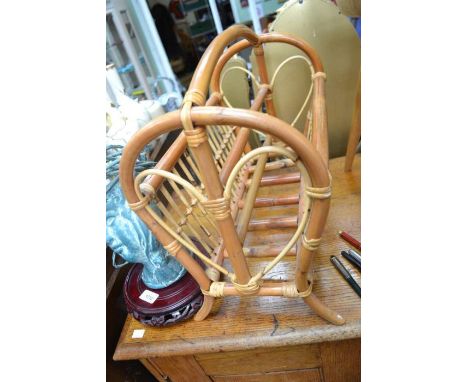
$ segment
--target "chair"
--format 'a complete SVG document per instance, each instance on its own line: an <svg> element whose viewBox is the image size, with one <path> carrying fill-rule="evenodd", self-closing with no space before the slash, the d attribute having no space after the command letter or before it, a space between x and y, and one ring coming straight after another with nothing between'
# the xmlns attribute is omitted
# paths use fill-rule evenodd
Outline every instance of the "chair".
<svg viewBox="0 0 468 382"><path fill-rule="evenodd" d="M208 316L216 298L232 296L280 296L290 298L302 298L318 315L334 324L343 324L345 319L321 302L314 294L310 268L314 254L319 246L329 209L331 192L331 177L328 170L328 140L325 98L325 74L320 59L312 48L302 40L285 34L273 33L258 35L245 26L236 25L227 29L213 40L198 64L180 110L168 113L154 120L135 134L124 149L120 165L120 178L122 189L130 207L136 212L166 249L182 264L198 283L204 296L203 305L193 319L202 320ZM282 90L276 88L274 83L278 70L269 79L262 47L269 43L290 44L302 50L311 71L311 85L303 107L309 107L305 126L302 132L276 117L271 92ZM229 101L222 93L223 67L235 54L249 47L253 48L257 62L260 80L250 76L258 91L249 110L229 107ZM158 136L179 129L180 134L154 168L134 174L135 161L143 148ZM295 227L294 233L284 248L278 248L274 235L261 249L243 246L247 231L254 229L268 230L280 227ZM261 206L273 206L297 204L297 215L286 219L272 216L262 221L251 220L254 208ZM278 265L284 257L296 254L296 267L294 280L275 280L267 278L268 273ZM300 183L298 195L257 198L260 187L292 183ZM252 275L248 260L253 253L273 257L266 266ZM252 150L248 143L249 134L258 134L264 141L262 146ZM287 172L265 177L264 172L283 170ZM261 112L264 104L267 112Z"/></svg>
<svg viewBox="0 0 468 382"><path fill-rule="evenodd" d="M330 159L345 156L350 128L354 124L356 109L355 105L357 91L360 81L359 77L360 65L360 39L348 17L340 13L339 9L332 1L314 0L291 0L284 3L283 7L278 10L275 19L270 26L270 32L289 34L301 39L311 45L319 56L326 70L327 76L326 98L328 114L329 151ZM276 108L277 117L288 122L292 121L302 104L303 99L308 90L309 70L304 63L296 59L291 64L286 66L275 81L276 85L282 91L273 93L273 98ZM273 74L276 69L286 58L302 54L295 46L286 46L282 44L270 44L265 47L265 56L268 72ZM294 128L302 129L307 115L306 109L300 115ZM251 60L253 73L257 72L255 60Z"/></svg>

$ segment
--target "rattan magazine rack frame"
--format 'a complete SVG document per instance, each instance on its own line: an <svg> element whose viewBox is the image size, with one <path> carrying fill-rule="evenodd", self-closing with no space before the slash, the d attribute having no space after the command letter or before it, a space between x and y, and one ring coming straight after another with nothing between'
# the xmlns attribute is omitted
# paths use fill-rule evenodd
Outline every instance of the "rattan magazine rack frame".
<svg viewBox="0 0 468 382"><path fill-rule="evenodd" d="M145 223L170 254L182 264L198 283L204 296L204 303L193 319L202 321L210 313L215 298L237 295L278 296L303 299L318 315L332 323L339 325L344 323L344 318L329 308L314 295L310 269L313 257L319 246L329 210L331 191L331 177L328 170L328 139L325 97L325 73L318 55L305 41L292 36L276 33L257 35L246 26L236 25L227 29L212 41L198 64L180 110L168 113L154 120L135 134L124 149L120 166L120 183L129 205ZM286 246L269 255L274 258L260 271L252 276L246 257L250 249L243 246L253 211L256 206L289 204L298 203L298 215L295 219L297 228ZM272 94L274 90L274 80L281 66L292 60L304 60L311 68L311 87L300 113L309 105L304 129L295 128L290 124L276 117ZM232 56L249 47L253 48L259 71L259 80L251 76L256 88L256 95L249 110L232 108L222 91L223 67ZM258 199L257 195L265 171L294 166L298 168L297 175L290 173L269 178L273 185L290 181L291 176L300 176L299 194L288 198ZM135 175L134 168L137 157L146 145L160 136L175 130L181 130L178 136L154 168ZM305 55L291 57L278 67L269 81L263 46L268 43L287 43L299 48ZM267 275L286 255L296 254L295 279L286 281L266 279ZM263 146L252 150L247 139L252 132L263 136ZM224 261L227 257L232 267L226 268ZM264 106L266 113L260 111Z"/></svg>

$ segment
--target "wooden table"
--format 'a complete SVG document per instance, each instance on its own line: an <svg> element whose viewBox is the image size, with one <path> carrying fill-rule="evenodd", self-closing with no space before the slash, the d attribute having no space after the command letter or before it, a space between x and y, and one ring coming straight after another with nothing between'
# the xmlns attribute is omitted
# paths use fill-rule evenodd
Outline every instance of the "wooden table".
<svg viewBox="0 0 468 382"><path fill-rule="evenodd" d="M158 381L221 381L225 382L302 381L320 381L327 382L360 380L360 299L338 273L329 261L330 255L336 255L350 246L338 237L337 230L343 230L360 239L360 155L356 155L353 172L344 173L344 157L330 160L330 170L333 176L333 193L329 217L320 248L314 262L314 291L327 305L341 314L347 321L341 326L331 325L316 315L302 300L277 297L225 297L217 300L214 312L202 322L188 321L169 328L154 328L146 327L128 315L114 355L115 360L139 359ZM268 275L273 278L292 278L296 258L289 256ZM261 245L263 238L261 230L248 233L245 245ZM294 229L277 230L278 244L284 242L291 236ZM266 263L270 258L249 258L249 266L255 270ZM360 275L344 258L340 259L360 284ZM278 186L286 194L297 191L298 184ZM275 192L274 187L262 187L259 196L268 196ZM131 339L134 329L146 329L143 338ZM257 208L253 218L260 218L268 213L267 209ZM292 215L294 206L280 206L286 215Z"/></svg>

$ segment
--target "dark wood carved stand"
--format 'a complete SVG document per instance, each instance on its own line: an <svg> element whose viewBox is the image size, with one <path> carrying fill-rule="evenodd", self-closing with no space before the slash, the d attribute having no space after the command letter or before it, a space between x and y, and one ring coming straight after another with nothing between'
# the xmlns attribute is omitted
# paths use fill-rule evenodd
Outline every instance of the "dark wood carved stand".
<svg viewBox="0 0 468 382"><path fill-rule="evenodd" d="M179 280L173 284L165 288L159 289L153 289L146 286L143 282L141 278L143 267L141 264L134 264L130 270L126 278L124 286L124 297L128 312L136 319L146 325L155 326L166 326L192 317L200 308L203 302L203 296L197 283L188 272ZM140 299L141 294L146 290L157 293L158 297L154 303L150 303Z"/></svg>

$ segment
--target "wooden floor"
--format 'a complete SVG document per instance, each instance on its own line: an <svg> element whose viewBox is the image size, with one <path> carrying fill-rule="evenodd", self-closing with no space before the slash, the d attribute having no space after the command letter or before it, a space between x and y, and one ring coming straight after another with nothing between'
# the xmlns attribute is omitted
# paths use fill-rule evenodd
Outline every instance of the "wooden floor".
<svg viewBox="0 0 468 382"><path fill-rule="evenodd" d="M330 169L333 176L333 192L329 217L318 253L313 263L314 292L322 301L342 315L347 320L343 326L332 325L319 317L300 299L291 299L279 297L225 297L216 301L214 311L204 321L196 322L192 320L165 328L149 328L128 316L114 355L115 360L134 359L241 351L260 348L264 349L285 346L298 346L339 340L356 339L360 337L360 299L342 278L329 261L330 255L339 255L340 251L350 246L336 235L339 230L343 230L360 239L360 155L355 158L353 173L344 173L344 158L338 158L330 161ZM282 229L268 231L269 241L265 232L257 231L249 233L244 246L272 244L271 238L274 234L274 245L285 243L295 229ZM296 257L290 256L268 275L272 278L281 279L292 278ZM271 258L248 258L252 273ZM283 195L297 193L298 183L286 186L281 186ZM273 208L260 208L255 210L254 217L260 218L271 214ZM277 213L291 215L297 207L275 207ZM360 284L360 274L343 259L345 265ZM143 338L131 339L134 329L145 329ZM266 196L275 193L274 187L260 189L260 196ZM320 380L310 375L310 381ZM234 379L216 379L225 381Z"/></svg>

